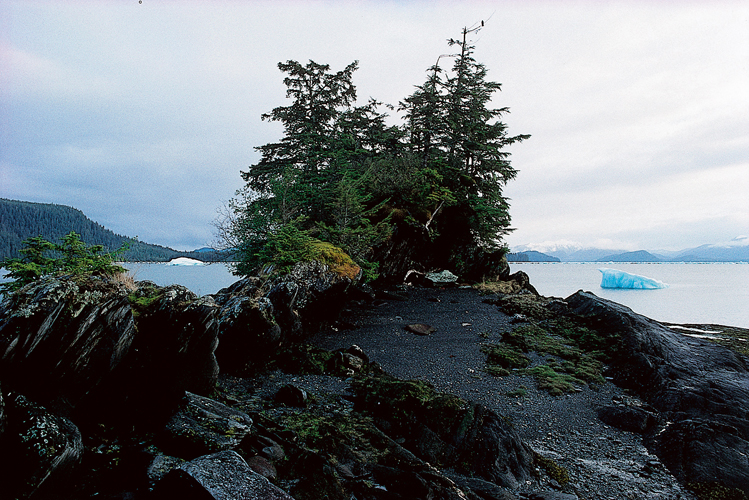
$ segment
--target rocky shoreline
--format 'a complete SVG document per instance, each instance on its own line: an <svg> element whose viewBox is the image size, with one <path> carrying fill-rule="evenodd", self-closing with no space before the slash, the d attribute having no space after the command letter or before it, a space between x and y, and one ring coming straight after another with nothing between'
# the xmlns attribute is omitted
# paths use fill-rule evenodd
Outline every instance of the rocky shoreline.
<svg viewBox="0 0 749 500"><path fill-rule="evenodd" d="M509 278L488 296L463 288L399 287L376 291L358 288L320 263L298 265L290 275L273 279L247 278L213 296L199 298L182 287L160 287L143 281L134 289L96 279L84 282L56 278L31 286L3 302L0 314L0 443L4 459L0 474L10 498L258 498L333 499L463 498L478 499L745 498L749 490L749 362L746 355L645 318L624 307L582 291L564 300L539 297L521 274ZM740 345L749 332L733 329L732 343Z"/></svg>

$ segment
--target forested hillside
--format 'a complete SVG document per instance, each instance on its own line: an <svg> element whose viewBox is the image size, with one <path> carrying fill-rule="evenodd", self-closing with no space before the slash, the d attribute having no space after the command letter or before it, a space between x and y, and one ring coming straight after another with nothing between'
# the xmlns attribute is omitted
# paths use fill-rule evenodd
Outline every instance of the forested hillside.
<svg viewBox="0 0 749 500"><path fill-rule="evenodd" d="M37 203L5 199L0 198L0 259L19 256L19 251L25 239L40 236L49 241L57 242L72 230L81 236L81 240L89 245L103 245L107 251L115 251L130 241L130 247L121 258L128 261L168 261L176 257L184 256L206 261L223 260L224 255L216 252L181 252L162 246L144 243L115 233L90 219L81 211L72 207L62 205Z"/></svg>

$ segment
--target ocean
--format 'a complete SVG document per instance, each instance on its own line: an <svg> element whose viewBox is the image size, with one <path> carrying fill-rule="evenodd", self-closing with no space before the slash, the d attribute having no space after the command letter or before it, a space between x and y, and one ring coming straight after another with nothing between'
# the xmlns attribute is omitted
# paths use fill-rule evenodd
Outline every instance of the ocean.
<svg viewBox="0 0 749 500"><path fill-rule="evenodd" d="M612 300L629 307L636 312L660 321L676 323L692 323L715 324L749 328L749 264L745 263L566 263L510 263L511 272L524 271L529 277L531 283L541 295L565 298L579 290L589 291L600 297ZM664 282L669 287L661 289L604 289L600 287L602 274L597 269L610 268L644 276Z"/></svg>
<svg viewBox="0 0 749 500"><path fill-rule="evenodd" d="M565 298L579 290L585 290L627 306L636 312L660 321L682 323L720 324L745 328L749 328L749 263L668 263L646 264L612 263L510 263L511 273L521 270L528 274L531 283L541 295ZM126 267L132 272L137 280L151 280L159 285L182 284L199 295L212 294L238 280L227 265L219 263L201 266L172 266L162 263L125 263ZM597 268L612 268L656 279L668 284L668 288L647 290L604 289L600 287L601 275Z"/></svg>

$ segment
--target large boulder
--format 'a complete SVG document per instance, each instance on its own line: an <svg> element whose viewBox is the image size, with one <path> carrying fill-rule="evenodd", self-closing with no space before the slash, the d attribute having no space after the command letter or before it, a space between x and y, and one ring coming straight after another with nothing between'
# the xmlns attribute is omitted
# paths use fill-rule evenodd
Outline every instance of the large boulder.
<svg viewBox="0 0 749 500"><path fill-rule="evenodd" d="M680 480L692 483L720 483L729 488L738 488L749 494L749 391L749 370L746 360L723 346L673 331L658 322L635 313L626 307L581 291L565 299L572 312L600 333L620 337L620 347L612 353L611 375L617 384L634 391L661 413L667 425L652 436L651 445L661 459Z"/></svg>
<svg viewBox="0 0 749 500"><path fill-rule="evenodd" d="M517 433L505 419L481 405L470 403L455 396L436 392L429 384L421 381L404 381L385 376L378 376L359 380L354 383L356 409L371 414L377 423L394 438L403 440L403 446L420 458L430 463L438 463L475 475L503 487L516 488L523 482L529 480L534 470L532 450L523 442Z"/></svg>
<svg viewBox="0 0 749 500"><path fill-rule="evenodd" d="M164 448L176 455L186 458L236 448L252 428L252 420L246 413L233 409L211 399L187 392L183 398L182 405L169 421L164 431Z"/></svg>
<svg viewBox="0 0 749 500"><path fill-rule="evenodd" d="M137 332L127 290L115 284L94 278L84 281L61 278L48 278L25 287L5 299L0 307L0 375L5 389L20 392L44 404L66 413L84 398L120 364L129 351Z"/></svg>
<svg viewBox="0 0 749 500"><path fill-rule="evenodd" d="M4 389L20 393L77 422L116 419L127 421L132 418L153 419L152 409L161 408L166 415L186 390L204 395L213 390L218 376L218 367L214 354L218 340L217 307L210 298L199 298L184 287L174 286L164 288L142 281L134 292L113 281L94 277L83 279L60 277L45 279L27 286L6 298L0 307L0 378Z"/></svg>
<svg viewBox="0 0 749 500"><path fill-rule="evenodd" d="M317 261L298 262L289 273L272 279L266 286L267 291L266 296L273 305L276 320L281 328L285 340L297 340L306 333L315 329L321 324L335 319L343 308L348 291L357 278L335 271L330 265Z"/></svg>
<svg viewBox="0 0 749 500"><path fill-rule="evenodd" d="M220 307L218 314L219 344L216 350L216 357L222 372L238 376L252 375L267 364L272 358L281 343L281 329L275 319L273 305L267 297L257 296L253 278L246 278L229 289L225 289L214 295L214 299Z"/></svg>
<svg viewBox="0 0 749 500"><path fill-rule="evenodd" d="M264 477L252 470L241 456L234 451L228 450L213 454L202 456L184 464L168 473L157 485L153 493L154 499L171 499L178 498L188 500L200 499L231 500L294 500L291 496L271 483Z"/></svg>
<svg viewBox="0 0 749 500"><path fill-rule="evenodd" d="M42 488L50 492L55 484L65 479L67 474L79 463L83 452L82 436L77 427L68 419L50 412L45 408L18 394L12 394L8 402L8 429L0 441L0 478L4 498L28 498Z"/></svg>
<svg viewBox="0 0 749 500"><path fill-rule="evenodd" d="M212 392L218 379L219 368L215 355L215 350L218 344L218 329L217 314L219 309L211 297L199 297L181 285L159 287L149 282L140 282L139 287L131 297L136 321L137 333L127 357L113 374L109 383L100 388L97 399L119 412L111 417L131 421L148 420L153 421L168 417L184 395L185 391L205 395Z"/></svg>

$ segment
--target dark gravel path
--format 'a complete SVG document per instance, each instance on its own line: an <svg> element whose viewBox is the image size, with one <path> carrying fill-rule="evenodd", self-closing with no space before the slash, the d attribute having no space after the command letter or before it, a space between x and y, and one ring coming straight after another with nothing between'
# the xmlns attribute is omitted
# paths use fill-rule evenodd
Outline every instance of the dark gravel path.
<svg viewBox="0 0 749 500"><path fill-rule="evenodd" d="M402 293L407 300L389 300L350 309L344 315L341 324L349 327L320 332L311 342L329 350L357 345L388 372L400 378L426 380L440 390L480 403L511 419L521 436L537 451L556 460L570 471L571 488L580 498L593 499L649 498L654 499L694 499L643 446L641 436L608 427L598 419L596 409L629 396L610 382L595 390L586 387L573 394L556 398L536 389L535 381L525 376L492 377L484 372L485 356L480 350L483 343L499 342L503 333L514 327L509 318L495 306L483 302L484 297L472 289L440 289L411 288ZM426 337L406 331L406 325L415 323L428 324L437 330ZM525 397L513 397L506 394L521 387L526 391Z"/></svg>

